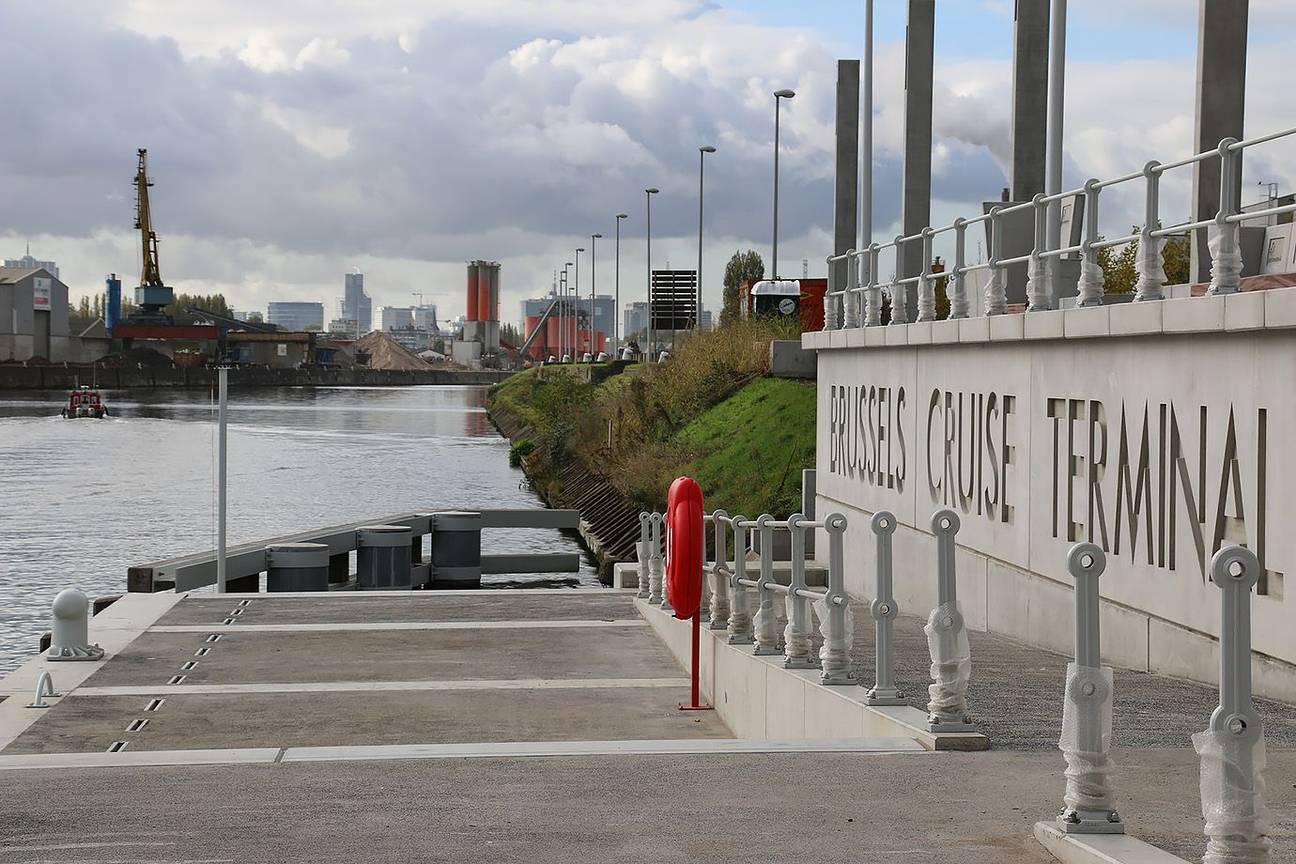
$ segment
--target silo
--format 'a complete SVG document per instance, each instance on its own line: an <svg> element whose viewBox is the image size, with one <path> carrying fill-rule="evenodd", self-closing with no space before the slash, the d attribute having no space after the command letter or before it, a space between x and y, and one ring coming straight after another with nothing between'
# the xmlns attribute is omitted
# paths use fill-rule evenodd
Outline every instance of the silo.
<svg viewBox="0 0 1296 864"><path fill-rule="evenodd" d="M467 267L467 296L466 321L479 321L478 267L476 261L469 263Z"/></svg>
<svg viewBox="0 0 1296 864"><path fill-rule="evenodd" d="M491 302L490 311L490 320L496 321L500 320L499 309L500 304L499 287L500 264L493 262L489 265L489 278Z"/></svg>
<svg viewBox="0 0 1296 864"><path fill-rule="evenodd" d="M485 321L493 320L490 272L490 265L484 261L475 262L477 275L478 311L478 320Z"/></svg>

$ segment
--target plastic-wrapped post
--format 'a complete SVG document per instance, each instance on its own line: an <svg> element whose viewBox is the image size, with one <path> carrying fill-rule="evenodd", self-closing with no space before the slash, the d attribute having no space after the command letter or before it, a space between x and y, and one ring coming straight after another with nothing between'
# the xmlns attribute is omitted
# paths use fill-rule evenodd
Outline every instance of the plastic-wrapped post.
<svg viewBox="0 0 1296 864"><path fill-rule="evenodd" d="M1226 138L1219 144L1220 172L1220 207L1216 217L1216 233L1208 242L1212 262L1210 283L1207 292L1210 296L1237 293L1239 289L1242 266L1242 258L1238 244L1239 225L1228 221L1232 209L1231 204L1237 194L1234 188L1236 177L1234 163L1242 154L1231 151L1231 145L1237 143L1235 138Z"/></svg>
<svg viewBox="0 0 1296 864"><path fill-rule="evenodd" d="M1092 177L1084 184L1085 198L1085 235L1081 255L1077 305L1083 307L1101 305L1104 290L1105 276L1101 266L1098 261L1098 252L1091 246L1100 240L1098 216L1100 181Z"/></svg>
<svg viewBox="0 0 1296 864"><path fill-rule="evenodd" d="M787 623L784 630L784 668L812 668L818 665L817 660L812 654L811 626L809 600L799 595L797 591L807 588L805 573L805 527L801 524L806 519L801 513L789 515L787 522L791 538L790 549L791 574L786 602L786 613Z"/></svg>
<svg viewBox="0 0 1296 864"><path fill-rule="evenodd" d="M732 521L734 529L734 566L730 584L732 591L727 640L728 644L752 644L753 640L751 615L749 611L747 587L739 583L747 578L746 567L749 546L747 540L748 530L745 525L746 517L741 515L735 515Z"/></svg>
<svg viewBox="0 0 1296 864"><path fill-rule="evenodd" d="M907 287L899 281L902 277L900 264L903 254L903 236L897 235L894 241L894 246L896 258L896 276L891 288L891 324L908 324L907 293Z"/></svg>
<svg viewBox="0 0 1296 864"><path fill-rule="evenodd" d="M1162 288L1166 281L1162 256L1164 238L1153 237L1151 233L1159 228L1159 184L1160 178L1159 163L1155 160L1147 162L1143 170L1145 181L1145 208L1144 225L1140 233L1138 253L1135 262L1135 268L1138 278L1134 287L1134 300L1138 302L1164 299Z"/></svg>
<svg viewBox="0 0 1296 864"><path fill-rule="evenodd" d="M933 514L931 528L937 542L938 605L931 613L924 629L928 638L933 683L929 686L928 727L932 733L975 731L968 717L966 703L966 691L971 672L970 648L965 623L957 602L955 566L955 537L960 525L959 517L953 510L943 509Z"/></svg>
<svg viewBox="0 0 1296 864"><path fill-rule="evenodd" d="M1067 558L1068 571L1074 580L1075 630L1075 661L1068 664L1064 698L1063 726L1059 746L1066 760L1064 805L1059 814L1060 827L1066 833L1105 834L1124 833L1124 827L1113 806L1108 777L1111 766L1109 757L1114 689L1112 670L1101 665L1098 579L1105 570L1106 560L1103 550L1093 543L1079 543L1072 547Z"/></svg>
<svg viewBox="0 0 1296 864"><path fill-rule="evenodd" d="M773 655L782 653L777 626L777 615L774 603L773 592L768 587L774 584L773 567L773 527L769 524L774 518L769 514L763 514L756 519L760 540L760 573L757 586L758 610L753 620L754 655Z"/></svg>
<svg viewBox="0 0 1296 864"><path fill-rule="evenodd" d="M876 326L880 325L881 301L881 291L878 281L878 266L880 251L880 246L874 242L868 249L868 281L865 326Z"/></svg>
<svg viewBox="0 0 1296 864"><path fill-rule="evenodd" d="M825 319L824 330L834 330L840 327L836 302L837 286L835 277L834 256L829 255L826 259L827 269L827 286L824 297L824 307Z"/></svg>
<svg viewBox="0 0 1296 864"><path fill-rule="evenodd" d="M661 605L662 597L664 581L664 562L662 556L662 544L661 535L662 515L655 512L649 515L650 524L649 593L648 603L655 605Z"/></svg>
<svg viewBox="0 0 1296 864"><path fill-rule="evenodd" d="M990 252L988 257L989 277L984 289L984 315L989 316L1007 313L1007 304L1005 282L1006 275L999 263L1003 239L1003 221L1000 215L1001 208L997 205L990 209Z"/></svg>
<svg viewBox="0 0 1296 864"><path fill-rule="evenodd" d="M648 599L650 595L649 585L650 581L651 539L651 515L645 511L641 511L639 515L640 525L640 537L636 545L636 551L638 562L638 591L636 596L641 599Z"/></svg>
<svg viewBox="0 0 1296 864"><path fill-rule="evenodd" d="M855 258L855 250L851 249L845 253L845 268L847 275L847 283L842 296L842 303L843 309L842 324L843 328L854 328L860 326L859 317L857 312L858 274L858 262Z"/></svg>
<svg viewBox="0 0 1296 864"><path fill-rule="evenodd" d="M828 588L824 598L814 602L819 616L823 641L819 654L822 669L821 683L828 685L853 684L856 680L850 672L850 649L853 643L853 622L844 580L843 536L847 525L846 517L839 513L832 513L823 521L829 540L829 561Z"/></svg>
<svg viewBox="0 0 1296 864"><path fill-rule="evenodd" d="M894 621L899 611L893 595L893 566L892 539L896 524L895 516L888 511L877 511L872 518L870 525L875 537L877 563L875 596L869 608L875 623L875 685L866 693L866 705L906 705L905 697L895 684Z"/></svg>
<svg viewBox="0 0 1296 864"><path fill-rule="evenodd" d="M1207 846L1202 864L1264 864L1269 861L1270 842L1268 835L1270 815L1264 801L1265 746L1262 722L1252 703L1250 595L1261 571L1256 554L1242 546L1228 546L1216 553L1211 562L1211 578L1221 590L1220 700L1210 719L1209 729L1193 736L1193 744L1201 760L1200 788Z"/></svg>
<svg viewBox="0 0 1296 864"><path fill-rule="evenodd" d="M918 312L916 321L921 322L933 321L936 317L935 289L931 267L932 261L932 237L934 233L933 229L929 226L923 229L921 244L923 259L923 267L917 283L917 308Z"/></svg>
<svg viewBox="0 0 1296 864"><path fill-rule="evenodd" d="M1051 270L1046 264L1046 259L1040 257L1047 247L1046 230L1048 208L1042 192L1033 196L1034 234L1034 244L1028 260L1028 278L1026 291L1028 303L1028 311L1040 311L1049 309L1049 293L1048 274Z"/></svg>
<svg viewBox="0 0 1296 864"><path fill-rule="evenodd" d="M950 310L949 319L953 320L968 318L969 302L966 277L964 272L966 247L966 234L967 220L961 217L956 219L953 223L956 237L955 246L955 260L949 284L950 290Z"/></svg>
<svg viewBox="0 0 1296 864"><path fill-rule="evenodd" d="M725 526L728 520L728 513L721 508L712 513L714 566L712 572L712 590L710 608L709 628L713 630L722 630L727 628L730 614L730 608Z"/></svg>

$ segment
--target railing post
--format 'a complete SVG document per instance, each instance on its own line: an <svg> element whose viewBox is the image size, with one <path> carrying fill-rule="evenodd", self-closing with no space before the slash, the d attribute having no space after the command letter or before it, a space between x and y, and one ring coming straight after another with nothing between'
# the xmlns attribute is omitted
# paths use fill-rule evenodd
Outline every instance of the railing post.
<svg viewBox="0 0 1296 864"><path fill-rule="evenodd" d="M1002 246L1002 237L1003 227L1000 212L1002 208L996 205L989 211L991 230L990 234L989 275L984 291L985 302L983 311L986 316L1005 314L1007 310L1006 290L1004 281L1006 277L998 263Z"/></svg>
<svg viewBox="0 0 1296 864"><path fill-rule="evenodd" d="M760 541L760 573L757 589L759 604L753 623L755 646L754 655L771 655L781 653L777 624L777 615L770 586L774 584L773 569L773 528L769 523L774 520L771 514L763 514L756 519Z"/></svg>
<svg viewBox="0 0 1296 864"><path fill-rule="evenodd" d="M1135 287L1135 302L1164 299L1162 288L1166 281L1161 254L1163 240L1152 236L1152 232L1158 229L1159 217L1159 187L1160 173L1157 169L1160 163L1154 160L1148 162L1143 169L1145 180L1145 223L1140 232L1139 248L1135 263L1135 267L1138 277Z"/></svg>
<svg viewBox="0 0 1296 864"><path fill-rule="evenodd" d="M821 669L821 683L827 685L855 684L855 677L850 671L850 651L854 639L853 616L848 603L849 598L845 588L843 538L847 523L845 515L833 512L824 521L829 541L829 565L827 590L823 599L815 602L815 607L820 619L820 629L824 640L819 653Z"/></svg>
<svg viewBox="0 0 1296 864"><path fill-rule="evenodd" d="M902 243L903 237L899 234L895 239L896 271L891 287L891 308L890 323L895 325L908 323L907 296L907 285L900 283L902 269L900 265L903 255Z"/></svg>
<svg viewBox="0 0 1296 864"><path fill-rule="evenodd" d="M875 536L876 551L875 596L870 607L875 626L875 685L866 693L866 705L902 705L907 703L903 694L895 685L894 620L898 613L898 606L893 596L893 563L892 540L896 525L895 516L888 511L878 511L871 518L870 527Z"/></svg>
<svg viewBox="0 0 1296 864"><path fill-rule="evenodd" d="M640 525L640 538L636 545L636 551L638 562L638 587L637 598L646 599L650 598L650 560L652 556L651 545L651 518L648 512L642 510L639 515Z"/></svg>
<svg viewBox="0 0 1296 864"><path fill-rule="evenodd" d="M849 328L860 327L857 309L858 303L858 262L855 256L855 249L847 250L845 261L847 276L847 284L842 298L843 312L843 328Z"/></svg>
<svg viewBox="0 0 1296 864"><path fill-rule="evenodd" d="M923 260L923 265L917 285L917 322L926 322L935 320L936 314L935 293L931 267L932 261L932 237L935 231L929 226L922 230L921 248Z"/></svg>
<svg viewBox="0 0 1296 864"><path fill-rule="evenodd" d="M1092 177L1084 184L1085 200L1085 232L1081 256L1077 303L1081 307L1096 306L1101 305L1104 292L1104 273L1098 261L1098 252L1092 245L1098 241L1099 227L1098 211L1099 205L1100 181Z"/></svg>
<svg viewBox="0 0 1296 864"><path fill-rule="evenodd" d="M1074 661L1067 666L1062 729L1059 745L1066 760L1064 805L1058 816L1060 828L1067 833L1105 834L1124 833L1124 827L1112 804L1112 795L1107 783L1114 689L1112 668L1102 666L1099 620L1099 579L1106 567L1105 552L1095 544L1086 542L1074 545L1067 555L1067 568L1074 581Z"/></svg>
<svg viewBox="0 0 1296 864"><path fill-rule="evenodd" d="M931 612L925 630L928 637L933 682L929 687L928 730L935 733L948 732L975 731L967 714L966 691L971 672L970 648L965 623L957 602L955 563L955 537L960 526L959 516L952 510L943 509L936 512L931 519L931 529L936 538L937 548L938 604Z"/></svg>
<svg viewBox="0 0 1296 864"><path fill-rule="evenodd" d="M787 518L790 536L790 560L791 574L785 603L787 622L784 632L784 646L785 668L812 668L818 665L812 653L812 639L809 600L796 592L807 587L805 575L805 527L801 524L806 518L798 512Z"/></svg>
<svg viewBox="0 0 1296 864"><path fill-rule="evenodd" d="M827 287L824 297L824 315L825 319L824 330L834 330L840 328L836 305L837 283L833 256L826 257L827 273Z"/></svg>
<svg viewBox="0 0 1296 864"><path fill-rule="evenodd" d="M1234 163L1242 154L1233 152L1230 147L1238 139L1226 138L1219 144L1220 174L1220 208L1215 218L1217 232L1212 242L1208 243L1212 259L1210 284L1207 293L1213 295L1237 293L1240 288L1242 260L1238 242L1240 225L1228 221L1228 216L1233 215L1232 202L1236 196Z"/></svg>
<svg viewBox="0 0 1296 864"><path fill-rule="evenodd" d="M949 288L950 311L949 318L953 320L969 318L969 300L966 290L966 278L963 271L966 261L966 236L967 220L959 216L954 222L955 238L955 261L948 284Z"/></svg>
<svg viewBox="0 0 1296 864"><path fill-rule="evenodd" d="M730 585L732 592L732 604L729 619L727 643L732 644L753 644L752 621L747 600L747 586L740 584L739 580L746 579L746 566L749 547L747 540L748 530L745 525L746 517L740 514L734 516L732 522L734 529L734 565Z"/></svg>
<svg viewBox="0 0 1296 864"><path fill-rule="evenodd" d="M1050 289L1048 277L1049 269L1046 265L1046 259L1041 257L1047 249L1047 207L1043 193L1037 193L1033 198L1034 234L1034 242L1028 262L1028 278L1026 291L1028 303L1028 311L1048 310Z"/></svg>
<svg viewBox="0 0 1296 864"><path fill-rule="evenodd" d="M730 612L729 587L729 570L727 562L725 526L728 519L727 511L718 508L712 513L714 565L712 572L709 628L713 630L727 629Z"/></svg>
<svg viewBox="0 0 1296 864"><path fill-rule="evenodd" d="M880 246L873 242L868 249L868 275L869 279L868 284L865 326L876 326L880 325L881 305L881 290L879 286L877 274L880 252Z"/></svg>
<svg viewBox="0 0 1296 864"><path fill-rule="evenodd" d="M1211 563L1211 578L1221 590L1220 667L1219 704L1211 716L1208 730L1193 735L1193 744L1201 760L1200 786L1207 848L1202 864L1231 864L1237 862L1260 864L1269 860L1270 841L1267 836L1269 814L1265 804L1263 772L1266 760L1263 725L1252 701L1251 660L1251 592L1261 572L1256 553L1242 546L1227 546L1215 554Z"/></svg>
<svg viewBox="0 0 1296 864"><path fill-rule="evenodd" d="M649 573L649 581L650 591L648 602L653 605L661 605L663 598L664 574L664 561L662 555L662 539L661 535L662 515L654 511L650 516L651 531Z"/></svg>

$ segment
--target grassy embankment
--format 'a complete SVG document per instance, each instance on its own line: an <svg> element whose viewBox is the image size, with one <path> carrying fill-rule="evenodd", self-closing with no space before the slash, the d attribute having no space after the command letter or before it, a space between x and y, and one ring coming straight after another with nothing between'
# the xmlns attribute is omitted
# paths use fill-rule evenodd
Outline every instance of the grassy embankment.
<svg viewBox="0 0 1296 864"><path fill-rule="evenodd" d="M755 516L766 511L783 517L800 507L800 471L814 464L815 392L814 384L766 377L770 339L795 337L784 325L769 321L747 321L690 339L666 365L640 365L594 386L571 375L547 374L542 378L536 369L514 376L492 389L488 405L497 418L508 414L530 430L515 440L512 455L524 466L533 483L553 499L562 500L561 471L572 459L604 476L638 507L662 508L669 483L682 473L694 477L704 490L704 507Z"/></svg>

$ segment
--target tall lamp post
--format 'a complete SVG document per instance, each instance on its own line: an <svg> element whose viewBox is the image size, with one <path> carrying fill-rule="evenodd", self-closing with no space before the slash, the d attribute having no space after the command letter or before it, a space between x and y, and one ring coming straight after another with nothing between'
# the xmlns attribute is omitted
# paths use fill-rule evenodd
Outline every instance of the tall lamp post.
<svg viewBox="0 0 1296 864"><path fill-rule="evenodd" d="M774 92L776 103L775 131L774 172L773 225L772 256L772 279L778 280L777 266L778 262L778 214L779 192L780 108L782 99L792 99L796 94L792 89L783 89Z"/></svg>
<svg viewBox="0 0 1296 864"><path fill-rule="evenodd" d="M574 325L572 359L574 363L578 360L580 344L579 324L578 315L580 297L579 290L579 255L586 250L582 247L576 249L574 274L575 280L573 288L573 319Z"/></svg>
<svg viewBox="0 0 1296 864"><path fill-rule="evenodd" d="M628 218L628 214L621 213L616 215L615 220L615 304L613 320L613 341L619 357L620 348L619 335L619 327L621 312L621 306L619 298L619 247L620 225L622 220Z"/></svg>
<svg viewBox="0 0 1296 864"><path fill-rule="evenodd" d="M659 193L659 189L655 187L645 189L647 203L646 207L647 265L647 312L646 333L647 351L650 362L654 351L653 336L651 276L652 272L651 253L651 205L652 195Z"/></svg>
<svg viewBox="0 0 1296 864"><path fill-rule="evenodd" d="M594 322L595 322L596 265L596 240L601 239L603 235L594 232L591 236L590 259L590 289L591 293L590 304L589 332L590 352L592 359L595 353L594 348L596 347Z"/></svg>
<svg viewBox="0 0 1296 864"><path fill-rule="evenodd" d="M560 363L567 352L567 344L569 340L566 323L567 297L569 290L568 268L573 266L573 262L565 262L561 285L562 291L559 308L559 335Z"/></svg>
<svg viewBox="0 0 1296 864"><path fill-rule="evenodd" d="M694 332L700 332L700 317L702 309L702 296L703 223L704 171L704 161L706 153L716 153L716 147L709 145L699 146L699 206L698 229L698 260L696 278L697 282L696 291L696 303L694 321Z"/></svg>

